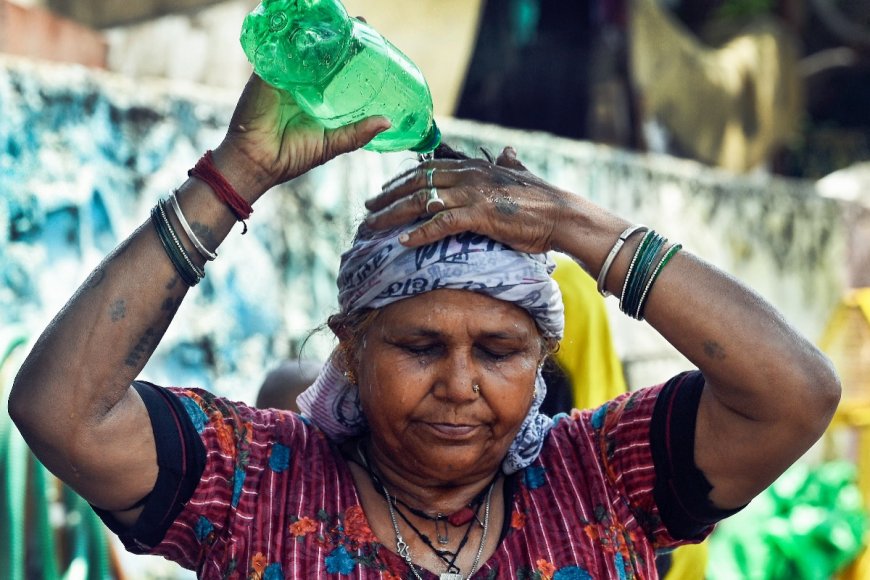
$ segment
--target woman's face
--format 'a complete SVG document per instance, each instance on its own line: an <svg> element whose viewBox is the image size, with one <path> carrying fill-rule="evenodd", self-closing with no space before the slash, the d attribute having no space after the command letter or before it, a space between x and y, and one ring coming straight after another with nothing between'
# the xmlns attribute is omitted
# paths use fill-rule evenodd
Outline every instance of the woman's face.
<svg viewBox="0 0 870 580"><path fill-rule="evenodd" d="M371 431L378 459L392 463L393 468L429 482L460 482L490 476L499 466L531 405L538 364L542 359L542 341L534 320L520 307L477 293L455 290L438 290L391 304L383 309L366 334L360 347L356 370L362 403ZM472 388L479 384L479 394Z"/></svg>

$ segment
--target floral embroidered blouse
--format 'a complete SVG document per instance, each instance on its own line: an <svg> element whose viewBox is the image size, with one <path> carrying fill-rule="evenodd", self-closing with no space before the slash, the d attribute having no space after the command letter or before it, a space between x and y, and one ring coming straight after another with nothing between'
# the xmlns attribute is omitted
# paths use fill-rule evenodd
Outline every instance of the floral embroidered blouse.
<svg viewBox="0 0 870 580"><path fill-rule="evenodd" d="M297 414L273 410L260 410L222 399L200 390L166 389L140 382L135 385L148 407L156 437L160 470L155 490L146 498L144 512L133 528L123 529L110 515L96 510L132 552L161 555L197 572L201 579L351 578L395 580L413 577L404 561L387 548L395 538L376 538L370 528L344 457L319 430ZM731 513L717 510L707 500L710 485L692 462L695 418L703 380L699 372L681 374L665 384L627 394L596 409L557 416L540 457L530 466L509 479L505 494L509 512L497 550L473 577L477 579L507 578L553 580L656 578L655 551L704 538L715 522ZM426 580L437 577L418 568Z"/></svg>

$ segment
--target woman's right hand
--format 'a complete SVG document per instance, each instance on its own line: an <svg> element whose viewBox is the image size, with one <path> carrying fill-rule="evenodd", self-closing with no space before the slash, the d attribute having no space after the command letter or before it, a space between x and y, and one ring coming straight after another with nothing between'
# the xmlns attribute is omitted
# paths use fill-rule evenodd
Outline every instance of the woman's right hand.
<svg viewBox="0 0 870 580"><path fill-rule="evenodd" d="M248 163L251 181L259 184L264 191L274 186L292 179L341 154L361 148L379 133L391 127L389 121L383 117L373 117L336 129L326 129L301 109L290 94L273 87L252 73L237 105L221 149L242 155Z"/></svg>

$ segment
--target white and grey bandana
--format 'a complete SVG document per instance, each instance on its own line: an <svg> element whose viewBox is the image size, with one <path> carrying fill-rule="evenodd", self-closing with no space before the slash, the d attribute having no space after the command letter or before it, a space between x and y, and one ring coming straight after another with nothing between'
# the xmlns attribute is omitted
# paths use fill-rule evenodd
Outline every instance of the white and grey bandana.
<svg viewBox="0 0 870 580"><path fill-rule="evenodd" d="M377 233L361 225L353 245L342 257L338 280L340 309L343 314L366 308L381 308L399 300L437 289L457 289L477 292L521 306L533 317L543 336L560 340L564 326L563 304L558 286L550 276L556 265L547 255L522 253L482 235L466 232L414 250L402 246L397 238L417 225L411 225ZM334 352L314 384L297 399L301 412L332 439L339 440L359 435L367 429L356 386L349 383ZM549 417L538 413L546 393L546 387L539 369L536 379L536 394L529 412L503 462L503 472L512 473L530 465L538 455L552 423Z"/></svg>

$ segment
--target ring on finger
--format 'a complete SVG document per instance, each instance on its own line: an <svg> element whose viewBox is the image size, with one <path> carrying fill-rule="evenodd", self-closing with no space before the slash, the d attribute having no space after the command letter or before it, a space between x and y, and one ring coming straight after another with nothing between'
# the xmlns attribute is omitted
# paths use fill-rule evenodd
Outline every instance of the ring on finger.
<svg viewBox="0 0 870 580"><path fill-rule="evenodd" d="M436 168L432 167L434 168L429 168L426 172L426 187L431 190L435 189L434 182L434 175ZM437 197L437 192L436 195Z"/></svg>
<svg viewBox="0 0 870 580"><path fill-rule="evenodd" d="M446 209L446 205L443 199L438 195L437 187L430 187L425 209L428 214L433 214ZM440 208L436 209L434 208L440 204Z"/></svg>

